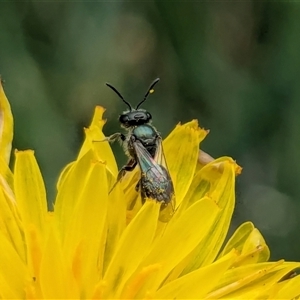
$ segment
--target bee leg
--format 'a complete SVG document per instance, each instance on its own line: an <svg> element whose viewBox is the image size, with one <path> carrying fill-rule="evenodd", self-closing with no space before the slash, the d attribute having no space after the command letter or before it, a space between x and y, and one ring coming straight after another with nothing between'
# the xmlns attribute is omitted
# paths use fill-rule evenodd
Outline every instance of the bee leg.
<svg viewBox="0 0 300 300"><path fill-rule="evenodd" d="M108 137L106 137L106 140L109 142L116 142L114 141L119 140L124 141L126 138L124 134L120 133L115 133L113 134Z"/></svg>
<svg viewBox="0 0 300 300"><path fill-rule="evenodd" d="M133 171L133 170L136 166L137 165L137 161L136 161L132 159L124 166L123 166L119 172L117 179L117 181L118 181L123 178L127 171L128 172Z"/></svg>
<svg viewBox="0 0 300 300"><path fill-rule="evenodd" d="M103 142L107 141L111 143L116 141L117 140L125 141L126 138L124 134L120 133L115 133L111 135L107 137L106 136L103 140L97 141L98 140L93 140L93 142Z"/></svg>
<svg viewBox="0 0 300 300"><path fill-rule="evenodd" d="M140 180L139 180L135 188L136 191L138 192L141 186L141 184Z"/></svg>
<svg viewBox="0 0 300 300"><path fill-rule="evenodd" d="M119 172L117 178L117 179L113 186L109 192L109 195L113 189L114 189L117 184L125 175L127 171L132 171L135 167L137 164L138 163L134 160L132 159L126 164L128 165L123 166Z"/></svg>

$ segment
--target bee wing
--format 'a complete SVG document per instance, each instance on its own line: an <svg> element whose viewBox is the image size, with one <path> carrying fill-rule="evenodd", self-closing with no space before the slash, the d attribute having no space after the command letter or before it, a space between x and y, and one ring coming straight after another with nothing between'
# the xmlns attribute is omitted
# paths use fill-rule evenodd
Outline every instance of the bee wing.
<svg viewBox="0 0 300 300"><path fill-rule="evenodd" d="M168 169L164 153L163 149L162 142L161 138L157 138L156 143L156 151L154 159L158 164L163 166L164 168L168 170Z"/></svg>
<svg viewBox="0 0 300 300"><path fill-rule="evenodd" d="M133 146L138 159L137 159L140 166L142 172L145 173L152 172L154 173L154 177L159 178L165 175L165 174L159 163L154 159L140 141L139 142L138 140L133 142Z"/></svg>
<svg viewBox="0 0 300 300"><path fill-rule="evenodd" d="M176 205L176 202L174 190L173 183L170 176L169 171L165 157L162 144L162 139L158 138L156 142L156 151L154 159L158 164L163 166L168 173L171 181L170 184L172 185L173 193L171 194L171 198L169 204L167 205L162 205L160 215L159 219L163 222L167 222L171 217L174 213Z"/></svg>
<svg viewBox="0 0 300 300"><path fill-rule="evenodd" d="M140 188L147 190L148 196L146 197L152 198L162 203L159 217L160 221L165 222L169 221L174 213L175 207L175 200L174 189L172 181L167 167L165 158L162 147L161 139L158 139L156 145L157 147L154 159L140 141L134 141L133 145L142 174L142 179L145 185Z"/></svg>

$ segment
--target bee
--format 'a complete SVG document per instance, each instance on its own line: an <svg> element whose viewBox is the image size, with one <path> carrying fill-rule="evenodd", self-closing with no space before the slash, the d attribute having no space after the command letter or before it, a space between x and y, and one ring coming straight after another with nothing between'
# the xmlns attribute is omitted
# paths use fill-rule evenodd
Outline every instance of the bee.
<svg viewBox="0 0 300 300"><path fill-rule="evenodd" d="M108 83L105 84L116 93L129 108L119 116L119 120L121 127L126 128L127 134L119 133L115 133L105 139L110 142L120 141L124 149L125 153L129 156L129 160L127 164L121 168L118 175L117 182L121 180L126 173L134 170L138 166L140 170L140 178L136 186L136 190L141 192L142 203L145 203L146 199L153 199L161 204L159 219L163 222L169 221L173 214L175 209L175 201L174 188L167 165L162 145L162 139L155 127L151 123L152 115L146 110L139 107L145 102L149 94L154 92L153 87L161 80L157 78L152 83L148 89L142 101L134 108L123 97L115 87Z"/></svg>

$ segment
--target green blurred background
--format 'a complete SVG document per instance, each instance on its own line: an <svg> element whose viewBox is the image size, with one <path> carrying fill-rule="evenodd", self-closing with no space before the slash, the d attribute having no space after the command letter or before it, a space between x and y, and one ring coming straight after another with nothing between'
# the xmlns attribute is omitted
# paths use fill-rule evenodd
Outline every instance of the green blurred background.
<svg viewBox="0 0 300 300"><path fill-rule="evenodd" d="M116 86L127 100L135 104L141 100L151 81L157 77L162 78L154 93L143 106L152 113L155 125L164 138L177 123L197 118L202 126L212 131L202 145L203 149L214 157L230 155L243 167L243 174L237 180L237 204L232 226L232 230L245 220L252 220L261 231L270 247L273 259L283 258L300 261L299 215L300 209L300 126L300 3L253 1L225 1L183 2L165 1L99 2L37 1L15 2L0 1L0 71L5 81L5 90L13 109L15 120L15 132L14 147L20 149L34 149L46 181L50 202L54 198L55 185L59 172L65 164L75 158L83 138L83 127L89 124L95 105L105 106L108 123L105 127L105 133L109 135L119 130L118 114L126 108L117 96L103 84L107 81ZM126 159L119 145L113 145L120 166Z"/></svg>

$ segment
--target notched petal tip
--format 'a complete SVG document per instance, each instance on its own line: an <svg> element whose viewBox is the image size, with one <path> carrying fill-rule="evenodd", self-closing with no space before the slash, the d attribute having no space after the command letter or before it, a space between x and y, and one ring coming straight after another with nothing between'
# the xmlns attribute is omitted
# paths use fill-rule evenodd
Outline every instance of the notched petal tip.
<svg viewBox="0 0 300 300"><path fill-rule="evenodd" d="M175 130L181 127L185 127L187 128L196 130L203 133L205 132L205 136L210 133L210 129L206 129L199 126L199 121L197 119L193 119L192 121L185 123L180 122L176 125Z"/></svg>
<svg viewBox="0 0 300 300"><path fill-rule="evenodd" d="M103 115L106 110L106 109L101 106L96 106L94 112L93 118L91 124L90 123L90 128L94 126L96 126L102 129L107 120L103 119Z"/></svg>
<svg viewBox="0 0 300 300"><path fill-rule="evenodd" d="M231 157L223 156L225 157L221 157L211 162L211 163L215 169L221 173L224 171L224 164L229 164L233 165L233 170L234 168L235 175L237 175L241 174L242 168L237 164L235 160L234 161Z"/></svg>
<svg viewBox="0 0 300 300"><path fill-rule="evenodd" d="M235 160L231 158L229 160L230 164L231 162L234 166L235 174L237 175L241 174L242 170L242 167L237 164L236 160Z"/></svg>
<svg viewBox="0 0 300 300"><path fill-rule="evenodd" d="M236 176L240 175L242 172L243 168L236 163L235 170L235 172Z"/></svg>
<svg viewBox="0 0 300 300"><path fill-rule="evenodd" d="M184 124L184 125L189 126L192 128L198 129L197 128L199 127L199 123L197 119L193 119L193 120Z"/></svg>
<svg viewBox="0 0 300 300"><path fill-rule="evenodd" d="M182 135L195 134L195 138L199 138L200 140L199 142L203 140L209 132L209 130L205 130L204 128L199 127L198 120L197 121L196 119L189 122L182 124L181 122L177 124L175 128L168 137L167 139L172 136L174 135L178 135L179 138L181 134Z"/></svg>
<svg viewBox="0 0 300 300"><path fill-rule="evenodd" d="M102 131L103 127L106 122L102 117L105 110L102 106L96 106L91 124L88 128L84 128L85 140L79 152L77 160L81 158L84 154L91 150L95 153L96 158L102 163L106 162L107 169L116 177L117 171L117 167L115 159L109 144L106 140L105 136Z"/></svg>
<svg viewBox="0 0 300 300"><path fill-rule="evenodd" d="M193 119L192 121L186 123L178 122L178 125L177 123L176 127L187 126L195 129L199 127L199 124L197 119Z"/></svg>
<svg viewBox="0 0 300 300"><path fill-rule="evenodd" d="M237 164L236 160L233 159L229 157L228 162L234 165L234 171L236 176L240 175L242 171L242 167Z"/></svg>
<svg viewBox="0 0 300 300"><path fill-rule="evenodd" d="M25 150L21 150L15 149L14 152L15 155L29 154L33 154L34 156L35 151L30 149Z"/></svg>
<svg viewBox="0 0 300 300"><path fill-rule="evenodd" d="M107 109L101 106L97 105L96 107L95 105L95 115L99 116L100 118L101 120L104 113L106 110Z"/></svg>

